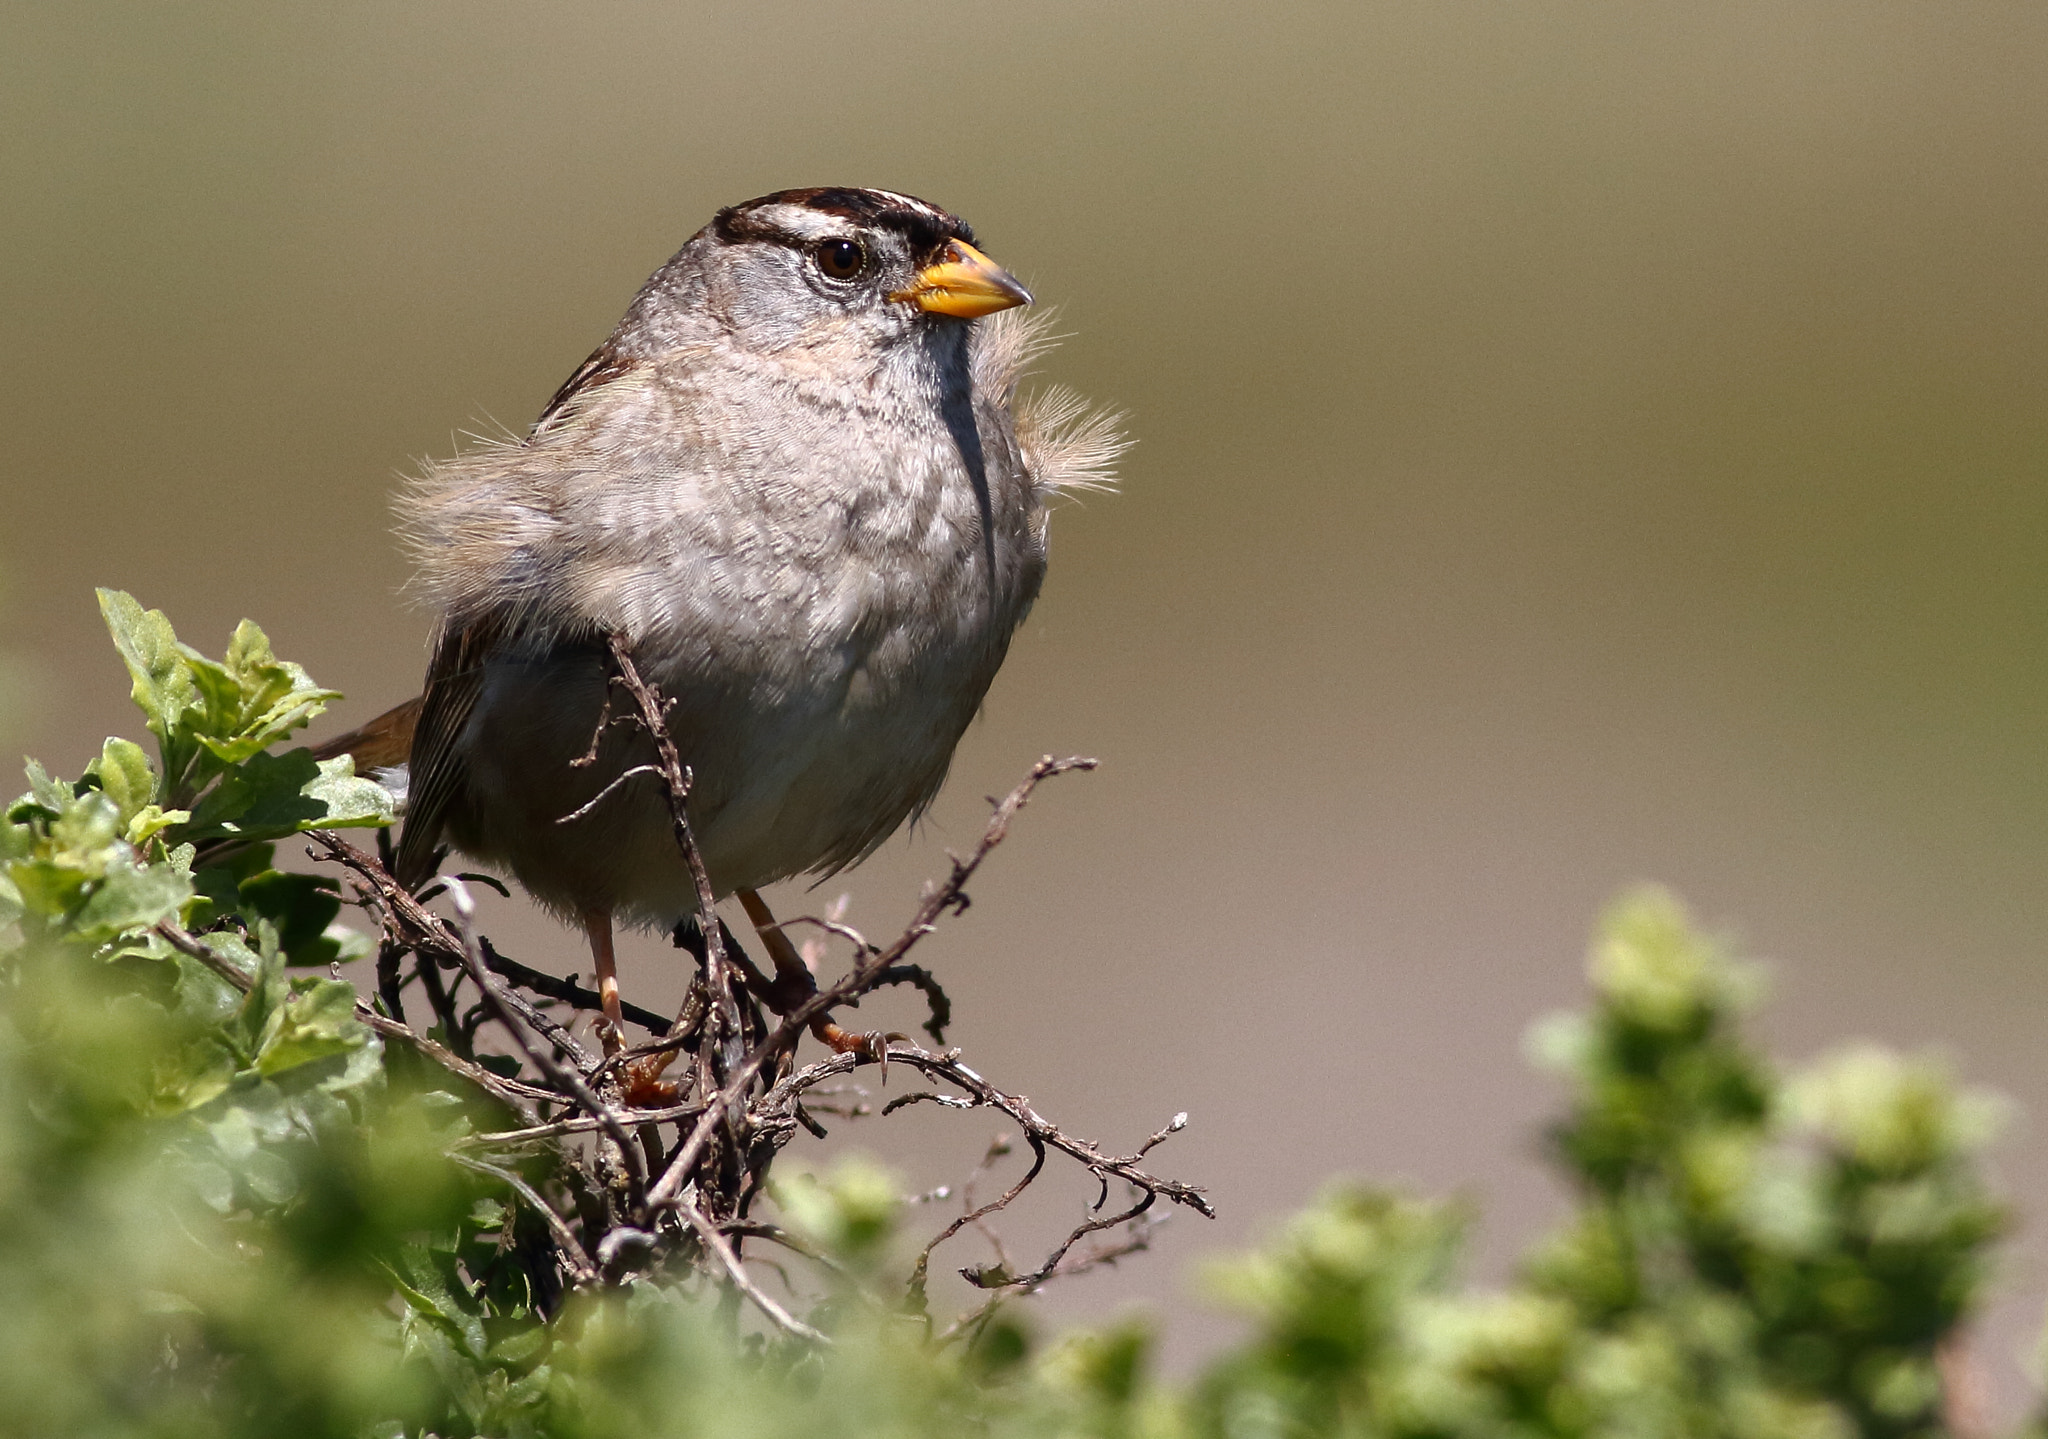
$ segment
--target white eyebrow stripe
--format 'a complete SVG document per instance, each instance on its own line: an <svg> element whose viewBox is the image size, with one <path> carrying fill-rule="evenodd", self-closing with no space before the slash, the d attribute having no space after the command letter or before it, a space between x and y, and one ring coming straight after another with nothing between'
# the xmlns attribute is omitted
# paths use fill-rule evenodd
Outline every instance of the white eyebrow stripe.
<svg viewBox="0 0 2048 1439"><path fill-rule="evenodd" d="M952 218L930 204L911 196L886 190L875 190L870 193L881 196L906 208L922 214L942 223Z"/></svg>
<svg viewBox="0 0 2048 1439"><path fill-rule="evenodd" d="M804 241L812 241L836 237L854 238L858 235L858 227L842 217L825 213L802 205L784 203L767 207L757 212L760 221L775 229Z"/></svg>

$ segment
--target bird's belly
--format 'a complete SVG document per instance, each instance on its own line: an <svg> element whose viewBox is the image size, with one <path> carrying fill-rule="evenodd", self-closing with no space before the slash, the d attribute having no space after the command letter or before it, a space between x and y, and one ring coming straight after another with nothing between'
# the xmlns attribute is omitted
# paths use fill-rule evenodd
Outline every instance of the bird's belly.
<svg viewBox="0 0 2048 1439"><path fill-rule="evenodd" d="M868 642L812 646L805 662L761 674L723 655L690 655L652 635L635 645L637 663L676 705L669 724L692 776L691 818L716 894L855 862L932 796L1000 658L1009 629L942 633L927 623L868 626ZM604 909L627 922L665 927L695 909L694 890L678 851L659 778L642 773L601 794L630 767L653 760L652 745L619 718L628 710L624 694L614 694L609 725L590 764L575 763L590 751L605 700L606 658L592 647L492 661L475 712L463 733L468 793L448 824L458 849L507 868L542 902L564 913Z"/></svg>
<svg viewBox="0 0 2048 1439"><path fill-rule="evenodd" d="M957 682L902 688L885 703L860 695L865 676L857 670L841 694L814 696L815 705L796 705L756 715L722 744L707 745L707 764L722 749L730 754L730 779L701 822L701 843L719 891L757 887L812 870L836 868L859 859L932 795L942 780L953 749L981 696L961 694Z"/></svg>

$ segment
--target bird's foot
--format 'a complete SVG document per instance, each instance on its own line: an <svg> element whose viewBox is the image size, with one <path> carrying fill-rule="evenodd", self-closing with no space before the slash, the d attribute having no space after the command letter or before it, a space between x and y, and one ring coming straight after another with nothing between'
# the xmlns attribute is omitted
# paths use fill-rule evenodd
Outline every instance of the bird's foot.
<svg viewBox="0 0 2048 1439"><path fill-rule="evenodd" d="M674 1057L672 1052L631 1061L623 1067L621 1088L624 1101L633 1108L661 1108L675 1104L681 1095L681 1085L662 1076Z"/></svg>
<svg viewBox="0 0 2048 1439"><path fill-rule="evenodd" d="M750 978L749 986L775 1015L788 1015L817 993L817 984L808 971L803 969L779 969L772 980L762 976L758 985Z"/></svg>
<svg viewBox="0 0 2048 1439"><path fill-rule="evenodd" d="M829 1020L821 1018L812 1022L811 1029L814 1036L837 1053L852 1054L886 1065L889 1045L894 1042L907 1042L909 1037L901 1033L873 1031L857 1033L846 1030Z"/></svg>

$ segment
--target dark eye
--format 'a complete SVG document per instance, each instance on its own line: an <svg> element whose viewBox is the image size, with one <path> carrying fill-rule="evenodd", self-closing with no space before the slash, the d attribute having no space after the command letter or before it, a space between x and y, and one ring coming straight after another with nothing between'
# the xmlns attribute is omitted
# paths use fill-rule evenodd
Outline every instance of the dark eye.
<svg viewBox="0 0 2048 1439"><path fill-rule="evenodd" d="M817 263L824 275L837 280L851 280L860 273L866 261L865 251L857 242L846 239L826 240L818 246L815 253Z"/></svg>

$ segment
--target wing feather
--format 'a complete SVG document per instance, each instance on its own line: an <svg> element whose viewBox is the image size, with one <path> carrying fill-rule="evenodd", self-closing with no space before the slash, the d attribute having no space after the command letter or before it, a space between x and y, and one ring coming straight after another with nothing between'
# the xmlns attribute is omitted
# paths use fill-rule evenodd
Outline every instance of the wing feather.
<svg viewBox="0 0 2048 1439"><path fill-rule="evenodd" d="M397 853L397 878L408 887L415 887L433 872L443 848L442 832L451 807L463 801L467 775L457 743L482 691L486 662L507 637L502 619L490 615L443 632L435 644L412 736L407 814Z"/></svg>

